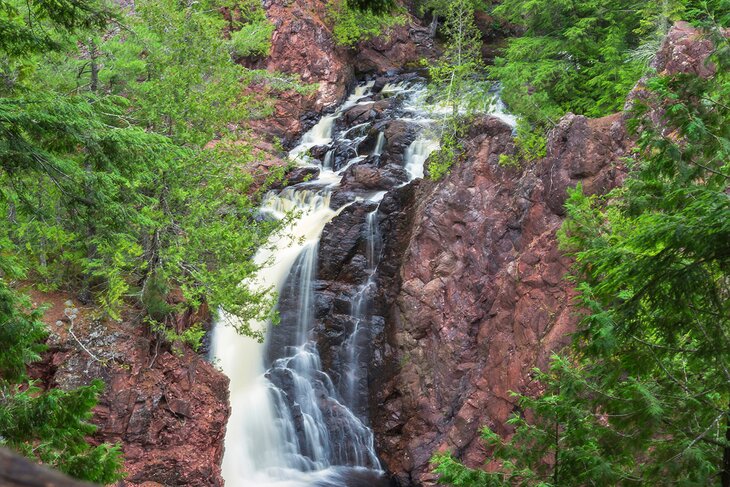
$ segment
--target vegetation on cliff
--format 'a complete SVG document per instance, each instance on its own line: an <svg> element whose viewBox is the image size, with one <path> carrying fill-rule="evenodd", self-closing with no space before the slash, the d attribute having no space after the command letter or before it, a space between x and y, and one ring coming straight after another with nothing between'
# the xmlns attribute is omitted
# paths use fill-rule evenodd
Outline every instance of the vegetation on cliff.
<svg viewBox="0 0 730 487"><path fill-rule="evenodd" d="M690 2L660 4L692 16L713 42L712 73L705 77L689 74L671 74L648 79L645 93L633 101L631 127L639 140L625 185L603 198L587 197L577 188L566 203L568 216L561 233L561 244L576 260L573 275L585 313L571 348L553 357L549 371L533 371L546 390L539 397L515 396L520 408L511 421L516 433L507 441L486 428L482 434L492 453L493 468L489 472L465 467L447 453L433 458L442 482L457 486L514 485L730 485L730 305L730 201L727 193L730 180L730 77L730 44L721 29L730 11L710 2L695 6ZM599 115L621 106L626 94L600 88L610 79L633 85L631 51L642 41L641 35L632 43L615 44L615 69L626 67L625 77L610 78L594 53L595 76L563 69L546 87L522 95L546 110L537 118L571 109ZM534 11L536 19L544 13L543 22L562 22L560 32L579 32L587 25L596 25L590 17L550 16L548 5ZM640 16L630 21L632 26L653 22L654 15L632 10L623 17ZM506 1L501 9L536 7L540 2ZM574 12L599 8L591 2L580 2ZM570 81L574 94L560 88L568 77L579 77ZM524 44L525 52L540 53L537 44ZM513 42L512 47L535 41L529 39ZM561 2L550 2L551 8L566 8ZM613 95L619 104L608 103Z"/></svg>
<svg viewBox="0 0 730 487"><path fill-rule="evenodd" d="M436 102L450 108L451 113L441 119L440 127L441 139L441 147L428 159L428 171L430 179L437 180L447 173L452 165L462 154L461 140L468 124L467 120L474 97L483 98L485 94L480 90L474 90L479 84L477 78L483 67L480 50L481 42L481 35L474 22L474 8L470 0L453 0L446 10L442 33L447 40L443 54L436 62L426 63L429 72L431 92Z"/></svg>
<svg viewBox="0 0 730 487"><path fill-rule="evenodd" d="M400 10L396 9L393 1L377 0L368 2L360 1L337 0L330 4L328 10L329 17L333 25L333 33L336 44L353 48L360 42L368 40L381 35L387 35L388 29L397 25L403 25L406 21L406 17Z"/></svg>

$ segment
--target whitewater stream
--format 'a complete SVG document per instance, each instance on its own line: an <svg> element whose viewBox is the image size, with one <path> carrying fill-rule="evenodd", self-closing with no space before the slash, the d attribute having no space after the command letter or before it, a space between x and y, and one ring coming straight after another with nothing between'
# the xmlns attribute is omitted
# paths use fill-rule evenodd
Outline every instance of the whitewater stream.
<svg viewBox="0 0 730 487"><path fill-rule="evenodd" d="M272 289L295 310L282 315L282 324L256 323L253 328L267 332L264 344L238 334L231 324L237 317L222 313L213 332L212 352L230 381L231 416L228 423L223 464L223 476L228 487L389 486L375 450L373 434L368 426L367 392L362 385L366 373L359 358L369 341L358 338L368 324L369 301L377 284L375 276L380 257L382 240L377 222L378 206L386 191L361 192L334 208L332 196L350 167L381 157L387 144L383 132L378 133L371 149L361 154L360 147L374 128L367 122L347 128L336 123L349 109L372 102L373 81L358 86L346 101L309 130L288 156L300 166L316 166L319 170L318 178L267 194L259 211L264 217L281 219L293 212L294 218L259 251L254 260L263 267L256 277L245 284L261 289ZM344 357L335 382L323 369L313 330L314 298L313 284L316 280L319 242L326 224L354 201L367 202L376 208L367 216L363 238L366 244L367 280L356 289L350 304L351 316L355 324L344 344ZM379 91L378 98L396 98L399 108L388 115L412 125L418 133L403 153L402 165L406 175L401 186L424 175L424 164L429 154L438 148L437 123L443 110L428 106L425 85L417 78L384 85ZM319 161L309 155L316 150L324 154Z"/></svg>

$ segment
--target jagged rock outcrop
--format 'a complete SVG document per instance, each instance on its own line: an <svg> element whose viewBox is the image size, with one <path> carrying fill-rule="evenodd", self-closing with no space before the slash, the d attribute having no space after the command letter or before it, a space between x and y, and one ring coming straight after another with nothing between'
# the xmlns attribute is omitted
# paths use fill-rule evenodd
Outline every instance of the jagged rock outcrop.
<svg viewBox="0 0 730 487"><path fill-rule="evenodd" d="M400 69L423 58L432 56L433 41L427 28L420 26L416 18L409 16L406 24L393 26L386 35L362 42L354 49L336 45L328 12L328 3L316 0L265 0L264 5L268 19L273 22L275 29L272 39L270 56L255 65L271 71L298 75L304 84L316 84L316 91L311 94L302 94L292 90L277 95L273 116L249 124L258 134L272 136L283 139L286 145L291 145L303 131L314 123L317 114L341 101L354 81L356 74L377 73Z"/></svg>
<svg viewBox="0 0 730 487"><path fill-rule="evenodd" d="M101 396L92 421L99 428L93 438L95 442L121 442L127 476L120 486L223 486L220 465L223 453L223 442L228 414L228 378L187 347L176 350L152 337L147 327L136 319L134 310L127 311L120 322L93 320L93 310L81 308L72 324L65 315L67 296L44 295L35 293L36 302L51 302L45 318L50 324L49 349L42 362L33 365L32 372L45 385L71 389L86 384L99 377L106 383L106 389ZM203 309L199 314L181 314L176 325L179 331L208 318Z"/></svg>

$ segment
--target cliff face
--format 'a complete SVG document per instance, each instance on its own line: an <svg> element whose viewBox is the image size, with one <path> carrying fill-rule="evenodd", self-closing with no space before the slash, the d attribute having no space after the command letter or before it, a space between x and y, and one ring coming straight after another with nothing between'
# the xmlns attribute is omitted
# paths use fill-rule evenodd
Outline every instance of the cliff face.
<svg viewBox="0 0 730 487"><path fill-rule="evenodd" d="M67 318L68 296L35 294L37 302L51 302L45 318L50 324L49 350L44 356L44 360L33 367L33 375L49 386L72 388L87 384L95 378L102 378L107 385L91 420L99 427L93 439L99 442L121 442L127 475L122 485L152 487L156 485L223 486L220 469L226 423L229 414L228 397L228 379L210 364L187 348L177 352L168 344L156 340L130 309L120 322L93 320L93 309L80 308L73 323ZM208 318L204 308L201 313L181 315L177 324L179 331Z"/></svg>
<svg viewBox="0 0 730 487"><path fill-rule="evenodd" d="M278 94L272 117L250 124L257 134L269 137L276 137L284 140L285 145L292 145L303 131L310 127L315 121L317 114L341 101L358 75L399 69L409 63L416 63L421 59L432 55L433 44L427 28L420 25L415 18L409 17L404 25L395 26L384 36L360 43L356 49L338 46L332 34L327 2L319 0L265 0L264 5L267 17L275 25L270 56L251 65L271 71L298 75L302 82L317 87L313 94L305 95L290 91ZM262 85L258 89L267 90Z"/></svg>
<svg viewBox="0 0 730 487"><path fill-rule="evenodd" d="M401 485L434 485L436 481L427 464L434 451L449 449L471 466L483 465L486 454L479 440L479 430L484 424L503 435L511 434L506 421L517 407L509 391L525 394L539 393L539 385L531 380L531 368L546 366L552 352L565 346L581 312L572 303L575 292L563 278L571 263L558 248L556 233L563 221L566 190L580 183L587 194L602 194L621 183L625 173L621 160L630 153L631 138L625 133L623 113L595 120L569 114L548 135L547 156L521 171L499 166L499 154L513 151L510 129L494 118L481 119L471 127L466 156L440 183L421 182L411 209L406 205L396 211L400 219L412 221L386 245L388 259L396 268L383 283L381 313L386 317L382 333L374 342L383 361L370 377L371 413L379 454ZM670 31L652 66L658 73L669 74L679 72L707 75L715 68L705 62L712 46L687 24L681 22ZM647 96L641 81L628 100ZM656 123L661 123L661 106L651 111Z"/></svg>
<svg viewBox="0 0 730 487"><path fill-rule="evenodd" d="M550 134L547 157L521 172L499 166L499 154L513 151L511 129L496 118L481 119L472 127L466 160L455 167L439 184L424 184L398 275L399 288L385 325L390 365L373 386L373 423L383 459L404 485L432 481L427 462L435 451L447 447L474 466L484 460L477 430L486 424L502 434L508 433L505 422L516 407L509 391L529 392L533 386L529 371L535 366L544 366L552 351L564 345L574 323L570 285L561 279L571 263L557 249L556 232L562 221L566 189L580 182L589 193L602 193L618 183L622 174L619 159L625 152L625 138L618 115L597 120L572 115L564 118Z"/></svg>

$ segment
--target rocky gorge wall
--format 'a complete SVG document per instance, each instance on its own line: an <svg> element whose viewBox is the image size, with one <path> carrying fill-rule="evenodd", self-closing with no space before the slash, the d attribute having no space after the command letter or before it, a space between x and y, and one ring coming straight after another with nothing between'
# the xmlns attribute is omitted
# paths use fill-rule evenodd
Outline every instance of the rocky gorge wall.
<svg viewBox="0 0 730 487"><path fill-rule="evenodd" d="M470 127L465 158L439 183L422 181L414 190L395 194L399 201L384 220L399 227L393 239L384 243L389 269L383 269L379 314L384 317L382 332L373 338L375 367L370 375L370 412L379 454L400 485L437 485L427 463L434 452L448 449L472 467L483 466L487 454L479 440L479 429L486 425L503 436L512 433L505 421L518 409L510 393L535 394L540 386L531 379L531 368L546 366L552 353L567 344L581 312L571 302L576 292L564 277L572 262L559 251L556 233L565 217L563 206L568 190L580 183L587 194L603 194L620 183L626 175L622 159L630 155L632 141L625 128L625 113L594 119L568 114L548 133L547 156L521 170L501 167L498 155L514 151L510 128L495 118L481 118ZM660 74L691 73L706 77L714 68L705 61L713 46L688 24L680 22L671 29L651 66ZM646 98L643 79L628 98ZM655 123L661 124L661 106L651 112Z"/></svg>
<svg viewBox="0 0 730 487"><path fill-rule="evenodd" d="M367 408L357 412L369 415L379 455L400 486L427 485L436 480L429 472L429 458L439 449L448 448L474 466L483 463L485 454L478 440L478 429L487 424L503 435L509 432L504 423L516 408L508 391L531 392L530 369L545 365L552 351L564 345L575 323L571 286L561 278L571 263L557 248L556 233L562 222L566 190L580 182L588 193L603 193L620 182L623 172L620 158L627 153L626 138L620 114L596 120L570 114L550 133L547 157L523 170L500 166L499 155L514 152L512 128L496 117L480 117L470 128L466 157L439 183L421 179L402 187L393 167L414 137L397 119L386 126L377 126L378 111L362 106L343 113L344 129L363 112L376 120L372 123L386 134L383 156L371 157L345 174L339 191L388 190L377 209L376 220L382 240L382 256L376 271L377 288L366 320L368 332L359 338L370 342L370 352L359 357L361 368L368 370L358 386L369 391ZM377 205L367 202L351 204L326 226L319 248L318 276L315 287L315 331L324 368L336 382L344 360L345 341L354 327L351 308L366 279L368 243L367 218Z"/></svg>
<svg viewBox="0 0 730 487"><path fill-rule="evenodd" d="M505 422L517 407L509 392L531 393L538 385L531 381L530 369L545 366L551 353L564 345L574 327L576 310L570 304L573 291L563 277L571 262L558 250L556 234L564 217L562 206L568 189L580 182L588 193L601 194L619 183L623 174L620 159L626 152L626 139L619 115L596 120L571 115L564 118L549 136L547 157L522 171L499 166L499 155L513 151L511 128L494 118L483 118L472 126L466 160L456 166L446 178L438 183L420 184L410 237L402 247L392 246L392 258L403 255L396 279L397 293L385 312L385 366L372 385L373 424L381 455L403 485L428 484L435 480L428 470L428 461L436 450L449 449L472 466L483 464L485 453L479 441L479 429L486 425L503 435L510 432Z"/></svg>

